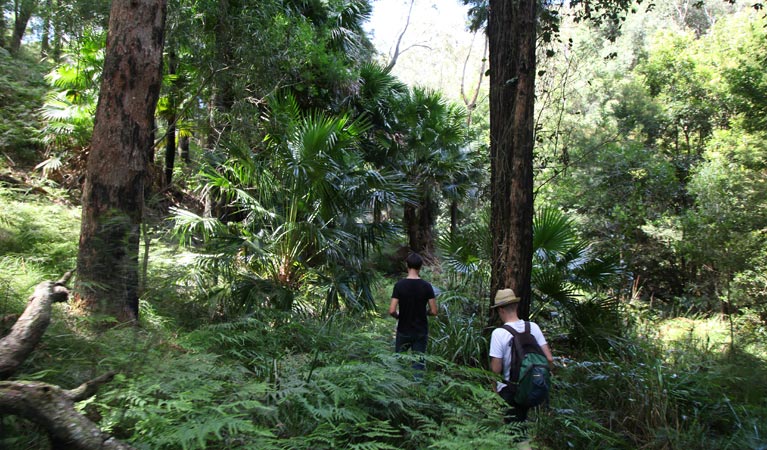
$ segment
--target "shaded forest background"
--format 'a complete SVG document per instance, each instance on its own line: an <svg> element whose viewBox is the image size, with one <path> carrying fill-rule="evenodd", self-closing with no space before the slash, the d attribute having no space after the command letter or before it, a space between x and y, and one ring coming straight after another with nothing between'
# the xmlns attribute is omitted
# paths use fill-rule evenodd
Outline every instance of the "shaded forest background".
<svg viewBox="0 0 767 450"><path fill-rule="evenodd" d="M541 29L537 52L532 296L529 313L549 337L557 364L550 408L538 411L526 429L503 424L501 402L489 389L492 377L485 371L491 274L489 110L481 60L466 69L466 78L437 90L407 73L435 69L442 59L460 65L468 56L452 47L431 48L417 65L407 66L407 51L391 70L392 54L379 54L364 31L372 7L367 0L224 2L181 0L168 3L161 88L140 238L137 327L63 303L54 307L54 320L38 349L12 378L74 387L107 371L118 372L114 380L76 408L106 432L138 448L361 448L507 448L526 432L538 448L767 449L767 277L767 176L767 21L759 4L713 1L635 5L619 26L581 22L566 8L541 11L554 26ZM80 203L103 65L110 2L0 1L4 13L0 28L0 199L0 313L5 334L38 281L56 279L76 266L81 215ZM424 253L430 262L422 275L439 288L440 317L431 322L427 378L415 384L404 361L393 356L393 321L384 317L392 283L403 273L402 258L409 248ZM0 448L52 448L44 428L0 409ZM419 39L403 34L403 49Z"/></svg>

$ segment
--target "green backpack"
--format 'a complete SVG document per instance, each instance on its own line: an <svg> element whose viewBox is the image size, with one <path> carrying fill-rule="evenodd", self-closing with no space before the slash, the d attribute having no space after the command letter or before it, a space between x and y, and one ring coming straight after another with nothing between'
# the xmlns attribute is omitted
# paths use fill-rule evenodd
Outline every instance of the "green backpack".
<svg viewBox="0 0 767 450"><path fill-rule="evenodd" d="M513 338L510 343L511 356L510 380L505 381L515 393L514 400L516 404L526 407L533 407L541 404L547 399L551 385L549 364L547 359L534 337L530 332L530 325L526 320L524 332L519 332L506 324L502 327L512 334Z"/></svg>

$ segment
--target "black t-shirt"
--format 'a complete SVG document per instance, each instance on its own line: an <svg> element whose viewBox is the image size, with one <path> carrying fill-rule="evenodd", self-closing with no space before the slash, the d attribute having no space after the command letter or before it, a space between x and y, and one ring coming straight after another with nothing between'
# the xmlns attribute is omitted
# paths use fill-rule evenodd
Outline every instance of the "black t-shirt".
<svg viewBox="0 0 767 450"><path fill-rule="evenodd" d="M428 333L428 326L426 308L429 300L436 297L431 284L421 279L413 279L405 278L397 282L393 288L392 297L398 299L399 311L399 315L397 331L401 333L424 334Z"/></svg>

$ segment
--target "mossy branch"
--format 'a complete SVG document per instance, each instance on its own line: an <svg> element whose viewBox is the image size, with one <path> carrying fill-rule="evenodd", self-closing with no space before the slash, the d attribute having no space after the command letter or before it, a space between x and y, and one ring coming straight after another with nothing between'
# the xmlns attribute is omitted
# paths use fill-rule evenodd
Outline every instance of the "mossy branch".
<svg viewBox="0 0 767 450"><path fill-rule="evenodd" d="M115 439L101 431L98 426L74 409L74 403L95 395L99 386L114 378L115 372L108 372L73 389L66 390L54 385L40 382L20 381L0 381L0 414L13 414L34 421L45 428L53 441L66 447L79 450L104 449L131 449L132 447ZM70 271L57 281L48 281L38 284L24 312L13 326L9 334L0 340L0 379L5 379L12 375L38 345L50 322L53 303L66 302L69 297L69 291L65 285L74 271Z"/></svg>

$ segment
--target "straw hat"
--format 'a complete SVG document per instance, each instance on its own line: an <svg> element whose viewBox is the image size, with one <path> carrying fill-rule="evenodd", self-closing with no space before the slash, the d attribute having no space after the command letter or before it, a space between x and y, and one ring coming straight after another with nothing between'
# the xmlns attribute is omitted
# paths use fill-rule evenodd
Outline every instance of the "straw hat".
<svg viewBox="0 0 767 450"><path fill-rule="evenodd" d="M512 289L502 289L498 290L495 296L494 303L490 308L495 308L505 306L509 304L520 302L521 298L517 297Z"/></svg>

